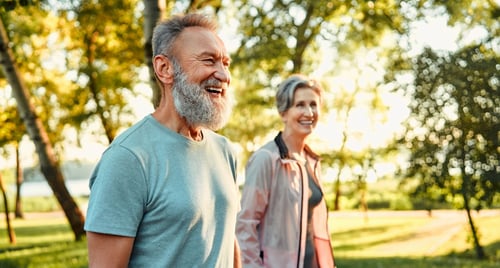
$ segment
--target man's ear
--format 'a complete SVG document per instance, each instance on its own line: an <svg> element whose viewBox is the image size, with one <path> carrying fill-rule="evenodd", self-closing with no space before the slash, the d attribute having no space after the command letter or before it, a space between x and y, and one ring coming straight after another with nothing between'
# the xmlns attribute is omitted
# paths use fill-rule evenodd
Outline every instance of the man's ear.
<svg viewBox="0 0 500 268"><path fill-rule="evenodd" d="M153 64L154 70L158 80L163 84L172 84L173 82L173 74L174 72L173 67L171 62L166 56L162 55L156 55L153 59Z"/></svg>

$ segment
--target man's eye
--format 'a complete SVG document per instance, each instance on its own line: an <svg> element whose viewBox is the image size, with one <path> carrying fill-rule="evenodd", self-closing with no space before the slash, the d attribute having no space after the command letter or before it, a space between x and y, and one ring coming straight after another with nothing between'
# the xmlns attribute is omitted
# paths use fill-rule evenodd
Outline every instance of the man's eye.
<svg viewBox="0 0 500 268"><path fill-rule="evenodd" d="M212 64L215 63L215 60L210 58L206 59L204 59L203 62Z"/></svg>

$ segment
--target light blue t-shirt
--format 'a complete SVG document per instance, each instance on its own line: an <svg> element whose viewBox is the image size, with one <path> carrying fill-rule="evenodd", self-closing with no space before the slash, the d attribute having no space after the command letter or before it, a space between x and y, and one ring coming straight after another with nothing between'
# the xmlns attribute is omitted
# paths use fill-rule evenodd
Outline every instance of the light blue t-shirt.
<svg viewBox="0 0 500 268"><path fill-rule="evenodd" d="M85 224L86 231L124 236L135 237L129 267L233 267L236 215L238 208L238 196L235 182L236 174L236 155L227 139L209 130L203 130L203 140L198 142L187 139L183 136L168 129L149 115L116 138L103 154L90 180L90 198Z"/></svg>

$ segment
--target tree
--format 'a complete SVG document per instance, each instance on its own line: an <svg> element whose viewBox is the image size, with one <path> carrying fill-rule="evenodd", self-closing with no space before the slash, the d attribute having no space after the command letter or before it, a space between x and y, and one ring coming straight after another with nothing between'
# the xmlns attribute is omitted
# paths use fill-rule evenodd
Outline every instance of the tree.
<svg viewBox="0 0 500 268"><path fill-rule="evenodd" d="M469 46L447 55L439 55L430 49L426 49L415 61L413 73L415 77L414 85L407 89L413 98L410 105L412 117L407 126L408 130L403 140L406 146L411 152L409 166L406 173L407 178L415 178L419 180L418 193L435 194L435 189L441 189L446 195L459 195L463 198L459 206L466 211L476 252L477 258L485 258L485 253L479 242L477 230L470 212L491 206L494 198L500 194L500 159L498 149L500 145L500 76L498 72L498 64L500 57L493 48L494 41L487 42Z"/></svg>
<svg viewBox="0 0 500 268"><path fill-rule="evenodd" d="M64 144L67 140L63 133L67 128L73 128L78 132L97 117L103 126L105 136L111 143L120 127L126 127L130 121L131 105L126 106L126 97L137 95L131 90L136 82L141 61L140 48L141 31L137 30L141 17L133 11L138 1L125 1L118 4L112 1L81 1L79 2L60 2L51 7L52 12L47 16L46 6L29 5L22 8L12 8L7 12L1 14L8 18L14 16L8 25L10 32L15 32L14 55L18 56L17 63L23 71L32 77L28 81L28 88L32 88L31 97L26 94L27 102L35 102L37 127L45 127L46 143L53 146L53 161L58 161L62 158L58 153L64 151ZM58 69L53 64L49 67L43 59L53 61L53 55L58 53L59 60L65 60L65 65ZM83 230L83 216L82 220L82 228L74 227L77 240ZM40 158L42 169L43 173L44 161ZM34 17L27 20L27 13ZM117 12L101 12L112 9ZM57 197L66 193L55 193ZM62 179L56 183L64 183Z"/></svg>
<svg viewBox="0 0 500 268"><path fill-rule="evenodd" d="M126 97L138 95L134 90L134 85L138 83L138 74L143 60L141 56L142 48L140 41L142 37L141 17L134 13L138 0L117 1L91 1L85 0L79 2L67 11L62 8L60 16L64 18L66 12L72 12L76 19L68 21L68 27L64 27L61 34L70 37L71 41L65 49L67 54L67 72L76 71L77 75L74 82L75 88L66 93L73 98L61 98L62 106L70 108L63 119L77 129L84 125L97 120L101 123L106 138L109 143L115 138L119 130L131 124L132 105ZM113 10L113 12L102 12L105 10Z"/></svg>
<svg viewBox="0 0 500 268"><path fill-rule="evenodd" d="M28 133L35 145L40 162L41 170L49 184L70 223L72 229L76 240L80 240L85 234L83 227L84 221L84 217L76 203L69 193L65 185L63 176L47 133L30 100L30 93L26 87L15 63L12 51L10 50L8 37L2 20L0 20L0 60L3 71L12 89L13 95L16 100L19 113L24 123Z"/></svg>
<svg viewBox="0 0 500 268"><path fill-rule="evenodd" d="M239 113L234 113L229 123L221 132L240 144L242 148L242 162L246 162L249 155L269 138L280 124L279 117L274 106L275 91L280 81L291 73L300 72L313 75L328 52L335 55L331 62L331 68L320 81L328 91L338 90L327 77L336 75L344 66L339 66L339 62L348 57L352 59L359 48L375 46L385 33L392 30L401 31L401 22L403 18L397 7L397 1L266 1L264 5L249 1L235 1L239 26L237 36L240 41L237 49L232 55L232 71L237 103L235 109ZM334 109L343 110L344 106L340 107L328 105L325 114ZM322 155L340 155L330 151ZM331 103L331 99L326 99L326 104Z"/></svg>
<svg viewBox="0 0 500 268"><path fill-rule="evenodd" d="M1 171L0 173L0 191L2 194L4 206L5 217L6 221L6 225L9 238L9 242L12 244L16 244L16 236L14 231L11 225L9 213L8 198L7 200L6 189L3 181Z"/></svg>
<svg viewBox="0 0 500 268"><path fill-rule="evenodd" d="M470 0L461 2L445 1L420 1L417 9L419 16L433 15L448 18L448 24L460 28L461 32L456 42L459 47L456 51L444 52L437 52L428 47L413 60L402 54L400 60L396 60L387 74L387 81L398 81L398 74L404 74L407 69L415 79L407 85L396 83L396 87L400 86L413 99L410 105L411 115L406 124L407 131L401 141L410 152L408 168L402 172L406 179L404 184L417 181L413 196L437 201L449 200L455 196L460 196L462 201L457 205L466 211L477 257L484 259L486 255L480 243L476 227L470 213L472 209L478 210L490 206L500 189L499 174L499 134L500 102L498 65L499 59L498 48L500 6L493 1ZM482 31L486 33L479 38L471 41L469 33Z"/></svg>
<svg viewBox="0 0 500 268"><path fill-rule="evenodd" d="M23 182L23 176L21 163L19 155L19 145L23 136L26 134L26 130L15 106L5 103L0 108L0 124L2 127L0 130L0 148L2 148L7 155L8 153L7 147L11 144L14 148L16 161L16 167L15 165L16 173L16 190L15 213L15 218L23 218L22 204L21 199L21 186Z"/></svg>

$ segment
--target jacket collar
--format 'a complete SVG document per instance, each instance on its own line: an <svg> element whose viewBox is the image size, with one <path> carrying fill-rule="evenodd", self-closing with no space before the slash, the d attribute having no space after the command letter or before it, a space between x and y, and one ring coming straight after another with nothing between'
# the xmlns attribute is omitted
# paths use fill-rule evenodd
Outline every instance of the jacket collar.
<svg viewBox="0 0 500 268"><path fill-rule="evenodd" d="M278 147L281 159L292 159L289 155L288 149L282 137L282 132L280 131L274 139L275 142ZM304 149L307 155L311 156L313 159L318 160L319 160L319 156L312 151L307 144L306 144Z"/></svg>

